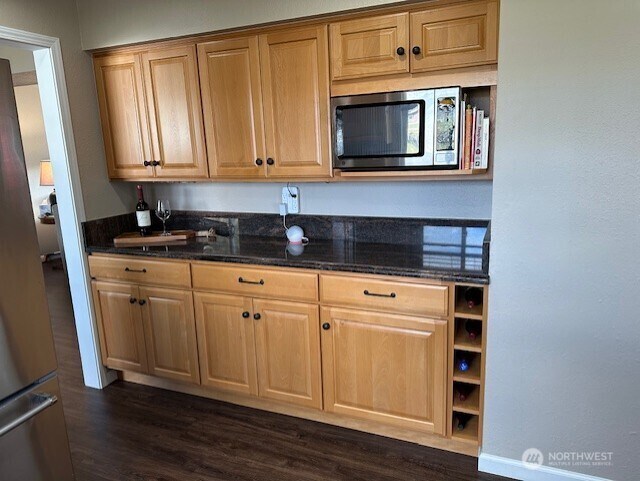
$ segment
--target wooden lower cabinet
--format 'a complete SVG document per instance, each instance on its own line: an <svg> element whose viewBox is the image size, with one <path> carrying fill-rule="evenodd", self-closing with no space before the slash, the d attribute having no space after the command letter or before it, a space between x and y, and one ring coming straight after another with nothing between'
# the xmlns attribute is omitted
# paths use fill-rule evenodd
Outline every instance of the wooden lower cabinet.
<svg viewBox="0 0 640 481"><path fill-rule="evenodd" d="M293 302L252 299L244 296L196 292L194 295L202 385L252 395L318 409L322 409L322 399L319 318L317 305Z"/></svg>
<svg viewBox="0 0 640 481"><path fill-rule="evenodd" d="M322 393L319 322L318 307L314 305L289 302L253 299L254 314L259 317L255 322L257 362L258 368L259 396L314 408L322 409Z"/></svg>
<svg viewBox="0 0 640 481"><path fill-rule="evenodd" d="M191 291L141 286L139 290L139 295L146 342L149 374L157 376L199 384L200 380L197 351L195 322L193 308L193 300Z"/></svg>
<svg viewBox="0 0 640 481"><path fill-rule="evenodd" d="M98 281L92 281L92 287L94 304L98 322L99 334L103 364L111 368L146 373L148 369L146 347L140 309L138 302L138 287L130 284L123 284Z"/></svg>
<svg viewBox="0 0 640 481"><path fill-rule="evenodd" d="M436 434L445 434L447 359L447 322L403 315L382 314L360 310L323 307L321 311L322 323L322 345L324 410Z"/></svg>
<svg viewBox="0 0 640 481"><path fill-rule="evenodd" d="M192 292L184 290L140 286L124 283L116 283L93 281L92 285L95 309L97 315L103 363L110 368L144 373L166 378L199 384L200 378L198 364Z"/></svg>
<svg viewBox="0 0 640 481"><path fill-rule="evenodd" d="M127 372L146 383L252 406L429 444L433 435L448 436L452 412L446 394L451 392L449 343L453 346L449 330L454 303L452 286L367 276L324 274L242 266L225 266L155 261L157 265L139 259L133 268L121 258L97 257L90 262L92 276L105 279L92 281L103 362L107 367ZM159 281L157 276L144 277L145 286L120 275L128 267L130 272L165 273L161 278L174 284L154 287L145 284ZM395 293L389 304L367 302L366 291L376 294ZM460 447L461 433L446 441L458 452L473 452L473 445ZM476 421L474 443L480 437ZM429 301L410 301L426 295ZM237 279L259 282L250 285ZM134 372L165 379L153 379ZM431 445L442 446L439 440Z"/></svg>
<svg viewBox="0 0 640 481"><path fill-rule="evenodd" d="M253 395L258 395L258 388L254 333L254 323L251 300L243 296L195 292L194 297L201 379L202 385Z"/></svg>

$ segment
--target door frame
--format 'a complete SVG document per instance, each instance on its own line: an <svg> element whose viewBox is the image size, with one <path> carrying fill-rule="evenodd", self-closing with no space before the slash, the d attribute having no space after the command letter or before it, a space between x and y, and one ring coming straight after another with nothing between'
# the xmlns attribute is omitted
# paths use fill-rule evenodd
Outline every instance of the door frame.
<svg viewBox="0 0 640 481"><path fill-rule="evenodd" d="M56 185L63 244L65 251L70 290L81 360L84 382L86 386L101 389L114 381L117 377L115 371L109 371L102 365L99 345L96 319L91 300L91 292L87 256L84 250L84 241L82 231L82 222L86 220L76 151L60 43L58 38L38 34L12 28L0 26L0 44L33 52L44 121L46 137Z"/></svg>

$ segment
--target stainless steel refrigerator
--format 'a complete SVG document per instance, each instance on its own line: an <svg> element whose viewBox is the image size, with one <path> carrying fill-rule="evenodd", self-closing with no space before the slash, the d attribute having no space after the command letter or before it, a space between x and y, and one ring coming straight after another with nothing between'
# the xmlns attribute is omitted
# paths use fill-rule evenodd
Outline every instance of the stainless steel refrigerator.
<svg viewBox="0 0 640 481"><path fill-rule="evenodd" d="M74 479L58 384L56 359L31 201L9 62L0 58L0 481L65 481Z"/></svg>

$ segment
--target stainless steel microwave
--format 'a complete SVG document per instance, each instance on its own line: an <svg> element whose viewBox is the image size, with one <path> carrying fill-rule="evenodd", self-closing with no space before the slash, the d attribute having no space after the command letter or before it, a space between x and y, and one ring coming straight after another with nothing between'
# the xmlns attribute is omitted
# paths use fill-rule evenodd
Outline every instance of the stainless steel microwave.
<svg viewBox="0 0 640 481"><path fill-rule="evenodd" d="M332 97L331 102L332 122L333 164L335 169L371 171L375 170L452 169L458 168L458 142L460 115L459 111L460 87L452 87L440 89L421 90L339 97Z"/></svg>

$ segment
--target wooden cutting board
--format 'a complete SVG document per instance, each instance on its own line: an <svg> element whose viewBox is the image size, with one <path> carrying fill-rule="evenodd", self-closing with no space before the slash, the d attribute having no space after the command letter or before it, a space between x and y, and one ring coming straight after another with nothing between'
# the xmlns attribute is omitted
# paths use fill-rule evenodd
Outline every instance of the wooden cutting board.
<svg viewBox="0 0 640 481"><path fill-rule="evenodd" d="M138 232L131 232L122 234L114 238L114 246L121 246L144 245L158 245L171 244L178 241L185 241L191 238L195 237L195 231L189 230L176 230L170 231L172 236L163 236L161 232L154 232L147 236L143 236Z"/></svg>

